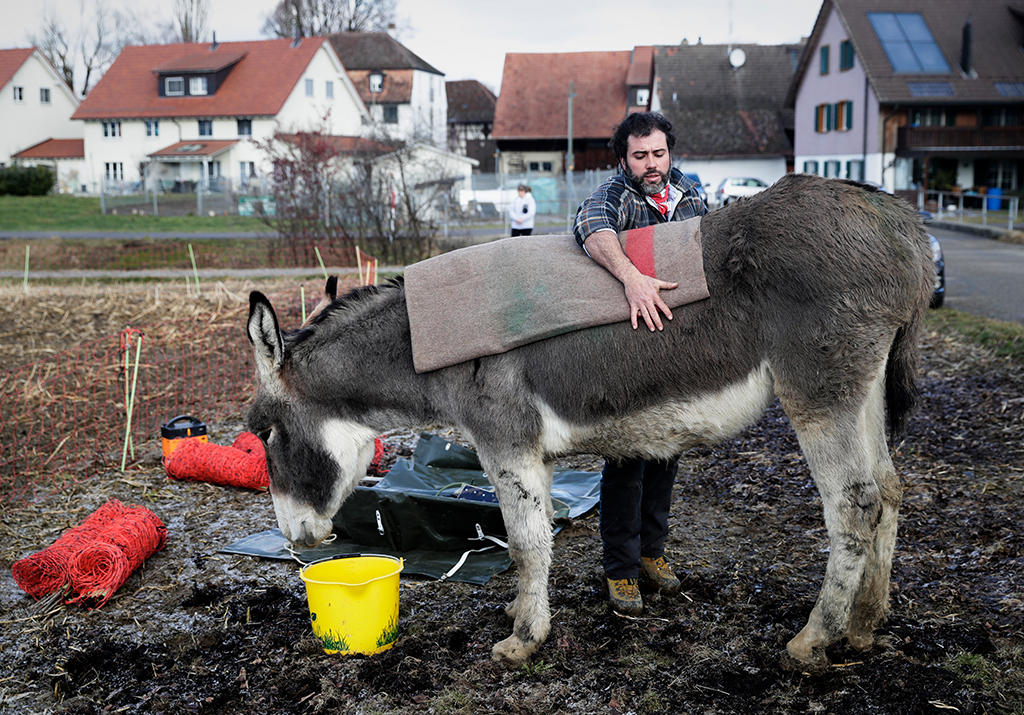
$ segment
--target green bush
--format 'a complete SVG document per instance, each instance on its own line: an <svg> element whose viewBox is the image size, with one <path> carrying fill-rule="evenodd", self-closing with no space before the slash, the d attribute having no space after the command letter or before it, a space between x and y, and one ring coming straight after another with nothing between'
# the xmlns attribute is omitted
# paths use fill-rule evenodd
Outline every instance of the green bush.
<svg viewBox="0 0 1024 715"><path fill-rule="evenodd" d="M55 180L54 172L48 167L44 166L25 167L19 166L13 166L0 169L0 195L31 196L42 196L48 194L54 186Z"/></svg>

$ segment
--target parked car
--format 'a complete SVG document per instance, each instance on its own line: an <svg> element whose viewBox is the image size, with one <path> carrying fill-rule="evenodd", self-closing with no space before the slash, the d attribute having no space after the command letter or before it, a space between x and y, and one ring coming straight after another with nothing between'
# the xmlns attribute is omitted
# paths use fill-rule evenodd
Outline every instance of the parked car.
<svg viewBox="0 0 1024 715"><path fill-rule="evenodd" d="M943 305L945 293L944 257L942 252L941 245L936 237L928 233L936 275L934 284L933 293L930 302L930 308L938 308Z"/></svg>
<svg viewBox="0 0 1024 715"><path fill-rule="evenodd" d="M697 173L687 172L683 172L685 176L696 183L696 190L702 201L706 204L708 203L708 199L705 187L701 181Z"/></svg>
<svg viewBox="0 0 1024 715"><path fill-rule="evenodd" d="M715 192L714 197L717 206L725 206L735 199L750 196L767 189L767 184L760 179L749 177L726 177L719 185Z"/></svg>

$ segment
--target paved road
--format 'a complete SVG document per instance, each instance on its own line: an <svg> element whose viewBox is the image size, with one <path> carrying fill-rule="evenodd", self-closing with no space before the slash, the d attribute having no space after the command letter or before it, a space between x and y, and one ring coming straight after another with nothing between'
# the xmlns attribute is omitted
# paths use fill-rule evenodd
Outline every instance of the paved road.
<svg viewBox="0 0 1024 715"><path fill-rule="evenodd" d="M930 227L929 231L941 241L946 265L946 306L975 315L1024 324L1024 245L1017 245L965 233Z"/></svg>

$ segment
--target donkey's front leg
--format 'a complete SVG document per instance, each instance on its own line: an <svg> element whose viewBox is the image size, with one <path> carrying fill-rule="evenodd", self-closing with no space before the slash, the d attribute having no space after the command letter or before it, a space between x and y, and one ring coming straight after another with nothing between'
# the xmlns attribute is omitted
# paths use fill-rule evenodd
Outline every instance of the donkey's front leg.
<svg viewBox="0 0 1024 715"><path fill-rule="evenodd" d="M507 610L514 619L513 633L492 648L493 658L519 665L535 652L546 638L550 627L550 614L548 602L548 578L551 560L552 544L550 517L549 469L540 460L518 459L487 466L496 490L508 534L509 551L518 571L518 590L514 601Z"/></svg>

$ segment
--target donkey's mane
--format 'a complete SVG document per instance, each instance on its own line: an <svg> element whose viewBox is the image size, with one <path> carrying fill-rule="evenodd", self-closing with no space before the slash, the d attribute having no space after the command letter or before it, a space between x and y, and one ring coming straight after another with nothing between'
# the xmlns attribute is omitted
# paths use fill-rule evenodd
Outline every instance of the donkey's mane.
<svg viewBox="0 0 1024 715"><path fill-rule="evenodd" d="M335 299L305 327L288 333L286 340L293 347L315 335L321 324L328 320L348 322L383 304L397 293L404 291L404 276L398 275L379 285L360 286Z"/></svg>

